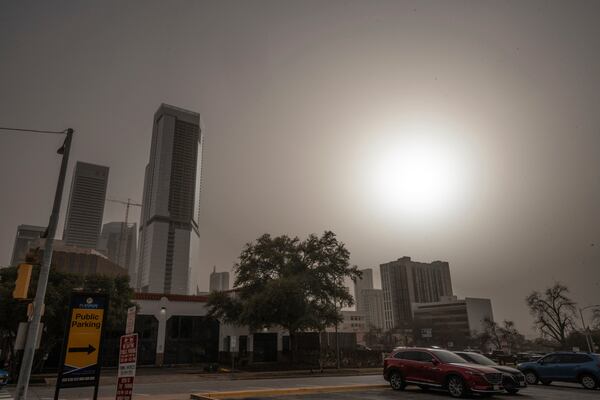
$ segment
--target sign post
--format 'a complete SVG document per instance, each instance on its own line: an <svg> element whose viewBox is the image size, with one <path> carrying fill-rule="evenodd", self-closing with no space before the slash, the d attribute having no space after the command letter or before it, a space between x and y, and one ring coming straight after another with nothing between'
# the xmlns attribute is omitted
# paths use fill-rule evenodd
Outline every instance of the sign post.
<svg viewBox="0 0 600 400"><path fill-rule="evenodd" d="M55 400L58 400L61 388L81 387L94 386L94 399L97 399L99 381L101 366L101 356L103 332L108 308L108 298L107 294L74 292L71 296L69 318L62 350L62 362L60 366L55 392Z"/></svg>
<svg viewBox="0 0 600 400"><path fill-rule="evenodd" d="M133 307L128 308L127 313L126 327L125 334L127 335L132 334L134 330L136 313L137 309L136 306L131 306Z"/></svg>
<svg viewBox="0 0 600 400"><path fill-rule="evenodd" d="M231 373L233 374L235 367L235 354L237 347L237 337L234 335L230 337L230 350L232 366Z"/></svg>
<svg viewBox="0 0 600 400"><path fill-rule="evenodd" d="M133 383L136 371L138 340L138 336L137 333L126 335L121 336L120 341L119 361L118 376L116 396L116 400L131 400L133 392Z"/></svg>

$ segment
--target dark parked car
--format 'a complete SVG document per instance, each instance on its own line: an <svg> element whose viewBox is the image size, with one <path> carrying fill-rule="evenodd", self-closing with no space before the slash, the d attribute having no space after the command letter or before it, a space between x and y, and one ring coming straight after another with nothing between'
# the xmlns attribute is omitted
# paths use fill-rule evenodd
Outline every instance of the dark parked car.
<svg viewBox="0 0 600 400"><path fill-rule="evenodd" d="M600 385L600 355L592 353L572 352L556 352L547 355L535 362L528 362L519 364L517 368L523 372L528 384L536 384L540 382L545 385L548 385L554 381L567 382L579 382L587 389L594 389Z"/></svg>
<svg viewBox="0 0 600 400"><path fill-rule="evenodd" d="M534 353L530 352L522 352L516 354L517 359L517 363L529 362L530 361L536 361L544 356L543 355L543 354Z"/></svg>
<svg viewBox="0 0 600 400"><path fill-rule="evenodd" d="M8 383L8 372L4 370L0 369L0 388Z"/></svg>
<svg viewBox="0 0 600 400"><path fill-rule="evenodd" d="M409 384L416 385L423 389L439 389L448 391L452 397L462 397L471 392L486 394L503 393L502 380L502 374L492 368L470 363L461 357L447 350L424 348L398 348L389 357L384 360L384 366L383 375L394 390L402 390Z"/></svg>
<svg viewBox="0 0 600 400"><path fill-rule="evenodd" d="M494 361L481 354L470 352L457 351L456 354L457 354L469 362L490 367L495 369L504 374L503 375L502 385L507 392L511 394L515 394L522 388L527 387L524 374L515 368L499 365Z"/></svg>
<svg viewBox="0 0 600 400"><path fill-rule="evenodd" d="M493 353L486 354L487 357L497 362L498 364L503 365L508 364L506 363L512 364L516 364L517 362L517 356L512 354L509 354L501 350L495 350L491 352Z"/></svg>

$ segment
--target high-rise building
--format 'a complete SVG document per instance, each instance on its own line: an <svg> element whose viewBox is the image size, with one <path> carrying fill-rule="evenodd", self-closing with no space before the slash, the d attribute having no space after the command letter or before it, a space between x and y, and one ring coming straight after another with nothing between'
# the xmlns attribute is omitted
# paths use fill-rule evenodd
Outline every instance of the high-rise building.
<svg viewBox="0 0 600 400"><path fill-rule="evenodd" d="M361 270L363 276L354 282L354 291L355 295L354 298L355 302L356 310L363 313L365 312L364 307L364 302L362 298L362 290L369 289L373 289L373 270L369 268Z"/></svg>
<svg viewBox="0 0 600 400"><path fill-rule="evenodd" d="M35 240L40 238L41 234L45 232L46 227L35 226L31 225L18 225L10 265L15 266L26 261L26 256L32 242Z"/></svg>
<svg viewBox="0 0 600 400"><path fill-rule="evenodd" d="M210 275L209 290L210 292L217 291L224 291L229 290L229 272L216 272L216 267L214 267L213 271Z"/></svg>
<svg viewBox="0 0 600 400"><path fill-rule="evenodd" d="M410 257L403 257L397 260L380 265L383 294L384 310L384 321L385 329L403 328L412 321L412 303L423 303L438 302L443 296L453 296L449 266L448 262L436 261L429 263L423 263L412 261Z"/></svg>
<svg viewBox="0 0 600 400"><path fill-rule="evenodd" d="M133 223L128 223L126 227L124 222L110 222L103 225L97 250L109 258L108 259L127 270L131 281L132 287L135 283L137 252L137 224Z"/></svg>
<svg viewBox="0 0 600 400"><path fill-rule="evenodd" d="M201 176L202 139L199 114L169 105L163 103L154 115L153 129L149 164L146 167L140 226L140 240L137 277L137 288L143 292L169 293L180 294L196 293L199 267L199 229L198 225Z"/></svg>
<svg viewBox="0 0 600 400"><path fill-rule="evenodd" d="M384 318L383 297L383 293L382 289L363 289L361 292L361 297L362 307L360 312L365 315L368 328L384 329Z"/></svg>
<svg viewBox="0 0 600 400"><path fill-rule="evenodd" d="M70 196L63 235L63 241L68 245L73 245L81 247L96 249L98 242L103 217L109 171L108 167L78 161L73 174Z"/></svg>

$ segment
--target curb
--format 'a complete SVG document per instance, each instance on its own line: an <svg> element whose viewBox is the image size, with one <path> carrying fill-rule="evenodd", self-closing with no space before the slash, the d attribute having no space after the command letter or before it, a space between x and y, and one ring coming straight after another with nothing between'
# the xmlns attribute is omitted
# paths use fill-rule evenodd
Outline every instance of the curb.
<svg viewBox="0 0 600 400"><path fill-rule="evenodd" d="M358 385L330 386L305 387L295 388L265 389L222 392L202 393L194 393L190 394L190 400L216 400L242 398L250 396L264 396L287 395L313 394L322 393L329 393L379 389L388 388L389 384L362 384Z"/></svg>

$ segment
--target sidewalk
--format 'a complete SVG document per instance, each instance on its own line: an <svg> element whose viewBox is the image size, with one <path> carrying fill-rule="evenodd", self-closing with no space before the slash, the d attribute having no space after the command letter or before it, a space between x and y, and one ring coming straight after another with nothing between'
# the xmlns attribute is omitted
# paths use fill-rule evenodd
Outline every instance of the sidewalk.
<svg viewBox="0 0 600 400"><path fill-rule="evenodd" d="M279 379L277 378L313 377L371 375L379 375L383 373L381 368L326 369L321 372L316 369L312 370L308 369L280 371L264 371L256 372L252 371L218 372L209 373L200 368L194 367L164 367L162 368L138 368L135 379L136 383L159 383L167 380L171 382L189 382L223 380ZM100 385L105 385L116 384L116 369L107 369L102 371L100 381ZM56 382L56 374L38 374L31 377L39 384L53 386Z"/></svg>

